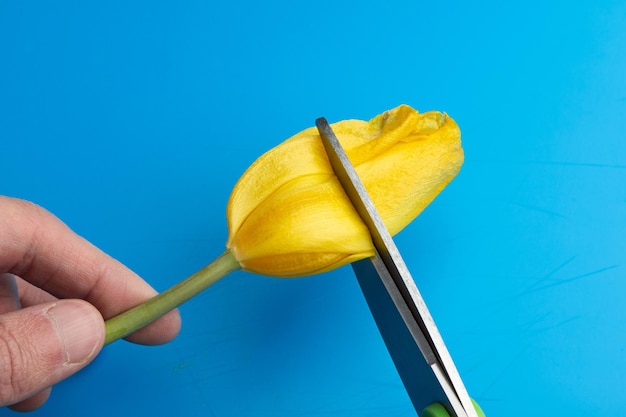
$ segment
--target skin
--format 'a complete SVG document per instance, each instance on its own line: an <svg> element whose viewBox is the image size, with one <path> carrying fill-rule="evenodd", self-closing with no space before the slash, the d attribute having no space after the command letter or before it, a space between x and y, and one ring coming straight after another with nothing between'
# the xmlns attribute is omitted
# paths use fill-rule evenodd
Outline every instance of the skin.
<svg viewBox="0 0 626 417"><path fill-rule="evenodd" d="M104 320L146 300L157 294L147 283L130 270L73 232L55 216L35 204L21 200L0 196L0 406L7 406L18 411L31 411L43 405L49 396L53 385L82 369L95 358L102 348L105 335ZM126 340L147 345L158 345L172 340L179 332L181 322L179 312L175 310L129 336Z"/></svg>

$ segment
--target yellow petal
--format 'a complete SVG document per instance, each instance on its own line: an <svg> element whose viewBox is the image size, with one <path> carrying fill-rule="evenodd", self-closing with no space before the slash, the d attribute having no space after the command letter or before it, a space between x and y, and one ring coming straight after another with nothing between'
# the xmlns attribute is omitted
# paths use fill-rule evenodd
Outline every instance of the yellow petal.
<svg viewBox="0 0 626 417"><path fill-rule="evenodd" d="M270 195L251 212L229 243L229 248L244 269L276 276L294 276L322 272L344 264L373 254L368 230L358 217L335 177L330 174L319 174L303 176L291 181L287 182Z"/></svg>
<svg viewBox="0 0 626 417"><path fill-rule="evenodd" d="M259 157L243 175L233 190L227 209L229 236L227 246L244 269L263 274L278 276L298 276L322 272L373 255L373 248L368 231L349 201L331 168L316 129L308 128ZM332 124L333 129L357 171L391 233L396 234L423 210L459 171L463 158L458 127L452 119L437 111L420 114L409 106L400 106L368 121L348 120Z"/></svg>
<svg viewBox="0 0 626 417"><path fill-rule="evenodd" d="M356 167L358 173L391 234L395 235L420 214L423 210L458 173L463 162L463 153L460 141L460 131L456 123L449 116L436 112L423 113L420 122L429 122L417 124L421 129L404 135L385 151ZM433 129L435 122L437 127Z"/></svg>

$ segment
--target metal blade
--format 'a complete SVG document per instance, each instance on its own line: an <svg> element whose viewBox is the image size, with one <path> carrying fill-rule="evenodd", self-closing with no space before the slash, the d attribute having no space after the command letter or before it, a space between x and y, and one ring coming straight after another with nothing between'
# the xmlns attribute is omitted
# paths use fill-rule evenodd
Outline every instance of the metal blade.
<svg viewBox="0 0 626 417"><path fill-rule="evenodd" d="M468 394L435 324L400 254L366 190L331 128L325 119L319 118L316 124L332 167L355 208L370 231L377 254L374 258L355 263L354 268L369 306L409 395L418 413L422 411L424 403L441 402L455 417L478 417ZM375 279L381 281L386 291L381 294L381 285L374 284ZM398 325L397 319L391 319L395 314L401 317L403 326ZM400 328L412 338L397 336L401 333ZM423 396L425 391L433 396L429 399ZM366 267L368 261L372 267ZM425 364L429 372L425 372Z"/></svg>

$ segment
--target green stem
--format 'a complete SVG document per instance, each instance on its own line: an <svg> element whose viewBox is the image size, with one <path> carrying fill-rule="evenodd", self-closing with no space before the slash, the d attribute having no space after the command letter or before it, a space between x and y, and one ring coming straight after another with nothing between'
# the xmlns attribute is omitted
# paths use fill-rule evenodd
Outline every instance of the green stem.
<svg viewBox="0 0 626 417"><path fill-rule="evenodd" d="M164 292L143 303L136 306L106 321L106 332L105 345L131 334L167 313L201 292L228 274L240 268L240 266L228 250L212 262L200 270Z"/></svg>

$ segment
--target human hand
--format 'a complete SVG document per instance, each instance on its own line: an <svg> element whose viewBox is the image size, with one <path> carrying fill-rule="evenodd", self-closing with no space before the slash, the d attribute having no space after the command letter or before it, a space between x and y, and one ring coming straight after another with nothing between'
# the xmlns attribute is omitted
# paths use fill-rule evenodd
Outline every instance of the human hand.
<svg viewBox="0 0 626 417"><path fill-rule="evenodd" d="M92 361L102 348L105 336L104 320L153 296L157 293L136 274L74 233L56 217L40 207L25 201L0 196L0 406L7 406L18 411L34 410L43 404L50 395L51 386L75 373ZM126 338L137 343L152 345L166 343L176 336L180 328L180 317L178 311L173 311Z"/></svg>

